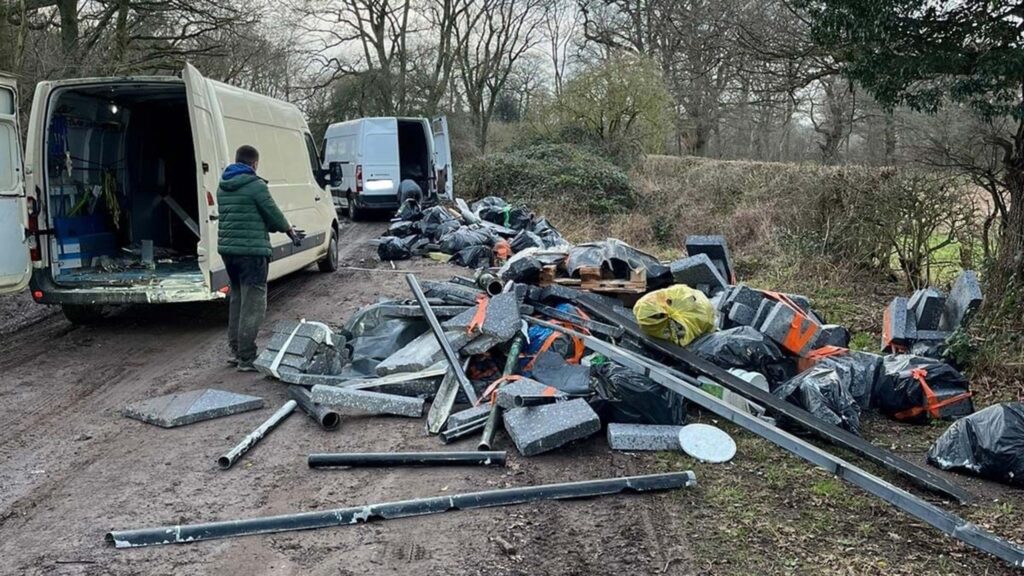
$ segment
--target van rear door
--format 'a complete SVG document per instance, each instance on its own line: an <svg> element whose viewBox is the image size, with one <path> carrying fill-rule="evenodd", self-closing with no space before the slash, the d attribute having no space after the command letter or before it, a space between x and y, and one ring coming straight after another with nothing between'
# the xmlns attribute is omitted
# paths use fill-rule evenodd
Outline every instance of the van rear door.
<svg viewBox="0 0 1024 576"><path fill-rule="evenodd" d="M369 208L388 208L396 206L399 200L397 194L400 182L400 163L398 143L398 126L396 117L388 118L368 118L363 120L361 159L361 165L363 184L361 196L363 205Z"/></svg>
<svg viewBox="0 0 1024 576"><path fill-rule="evenodd" d="M0 77L0 294L19 292L27 287L31 273L31 264L28 239L26 235L27 221L26 199L17 112L18 105L16 83L12 78Z"/></svg>
<svg viewBox="0 0 1024 576"><path fill-rule="evenodd" d="M216 142L214 131L214 116L208 84L203 76L194 66L186 63L182 75L185 85L196 165L197 188L199 196L198 204L200 237L197 248L200 269L206 278L207 285L211 285L210 271L212 255L216 253L216 219L215 198L220 176ZM222 288L214 285L213 289Z"/></svg>
<svg viewBox="0 0 1024 576"><path fill-rule="evenodd" d="M451 153L447 121L445 116L441 116L432 120L432 131L433 131L437 193L439 198L444 197L453 200L453 179Z"/></svg>

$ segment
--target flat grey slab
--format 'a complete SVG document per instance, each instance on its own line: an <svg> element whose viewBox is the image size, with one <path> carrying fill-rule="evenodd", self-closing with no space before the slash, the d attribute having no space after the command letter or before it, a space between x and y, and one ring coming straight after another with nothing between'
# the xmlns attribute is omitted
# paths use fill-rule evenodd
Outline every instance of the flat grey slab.
<svg viewBox="0 0 1024 576"><path fill-rule="evenodd" d="M607 429L607 440L610 448L614 450L633 451L676 451L680 449L679 434L683 427L672 425L656 425L609 423Z"/></svg>
<svg viewBox="0 0 1024 576"><path fill-rule="evenodd" d="M517 408L505 411L503 417L504 427L519 451L525 456L533 456L559 447L572 441L587 437L599 431L601 426L599 417L590 407L585 399L580 398L541 406Z"/></svg>
<svg viewBox="0 0 1024 576"><path fill-rule="evenodd" d="M444 359L444 354L435 336L432 331L428 330L421 335L377 365L376 371L379 376L385 376L398 373L414 372L426 369ZM470 341L471 337L464 329L459 331L449 331L445 333L448 340L453 349L457 352Z"/></svg>
<svg viewBox="0 0 1024 576"><path fill-rule="evenodd" d="M488 300L483 322L479 329L481 334L491 337L499 342L505 342L513 338L521 326L519 305L515 293L501 293ZM479 304L443 323L444 330L452 330L465 331L476 315Z"/></svg>
<svg viewBox="0 0 1024 576"><path fill-rule="evenodd" d="M504 409L512 409L516 407L514 401L517 396L550 396L564 398L565 394L556 389L529 378L522 378L524 379L509 381L498 388L496 401L499 406Z"/></svg>
<svg viewBox="0 0 1024 576"><path fill-rule="evenodd" d="M180 393L170 394L130 404L122 410L124 416L166 428L175 427L252 410L263 408L265 404L263 398L214 389L202 389Z"/></svg>
<svg viewBox="0 0 1024 576"><path fill-rule="evenodd" d="M722 463L730 460L736 455L736 445L733 439L725 432L714 426L696 423L684 426L678 433L678 439L679 445L685 453L703 462Z"/></svg>
<svg viewBox="0 0 1024 576"><path fill-rule="evenodd" d="M314 385L311 391L311 398L313 402L330 406L352 409L373 414L386 414L418 418L422 416L425 404L422 399L339 387L320 385Z"/></svg>

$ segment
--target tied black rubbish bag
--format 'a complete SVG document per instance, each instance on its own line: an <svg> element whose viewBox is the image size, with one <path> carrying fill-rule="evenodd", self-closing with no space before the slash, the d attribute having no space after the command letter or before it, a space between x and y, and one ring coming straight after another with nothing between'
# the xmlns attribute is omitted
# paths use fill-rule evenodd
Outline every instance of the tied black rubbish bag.
<svg viewBox="0 0 1024 576"><path fill-rule="evenodd" d="M488 234L482 231L473 229L466 227L462 227L444 236L440 241L440 248L442 252L453 255L470 246L489 246L494 243L492 237Z"/></svg>
<svg viewBox="0 0 1024 576"><path fill-rule="evenodd" d="M391 224L388 229L387 235L398 237L405 237L419 234L420 230L420 223L413 221L399 221Z"/></svg>
<svg viewBox="0 0 1024 576"><path fill-rule="evenodd" d="M762 333L748 325L710 333L689 344L687 348L703 359L723 368L737 368L763 374L773 385L790 379L796 373L794 361L780 351L777 345Z"/></svg>
<svg viewBox="0 0 1024 576"><path fill-rule="evenodd" d="M681 396L664 388L650 379L629 369L613 363L605 363L595 370L597 377L595 388L596 394L591 401L592 406L604 422L671 425L683 425L686 420L686 402Z"/></svg>
<svg viewBox="0 0 1024 576"><path fill-rule="evenodd" d="M479 246L470 246L461 250L454 255L450 261L454 264L476 269L476 268L489 267L491 264L491 259L492 251L490 247L477 245Z"/></svg>
<svg viewBox="0 0 1024 576"><path fill-rule="evenodd" d="M443 206L434 206L426 209L422 213L422 219L419 223L420 231L432 241L437 241L445 234L459 228L459 223Z"/></svg>
<svg viewBox="0 0 1024 576"><path fill-rule="evenodd" d="M882 371L883 357L869 352L857 351L836 347L823 347L810 353L805 360L812 365L829 367L846 366L851 372L850 391L862 409L868 409L872 404L872 396ZM802 360L800 366L803 367Z"/></svg>
<svg viewBox="0 0 1024 576"><path fill-rule="evenodd" d="M510 243L510 247L515 254L529 248L545 248L543 239L537 234L527 230L523 230L514 237Z"/></svg>
<svg viewBox="0 0 1024 576"><path fill-rule="evenodd" d="M487 206L480 209L478 213L479 217L484 220L502 226L516 230L523 230L528 228L531 224L534 216L525 207L505 205L506 206Z"/></svg>
<svg viewBox="0 0 1024 576"><path fill-rule="evenodd" d="M953 423L936 441L928 453L928 461L940 469L965 472L1007 484L1024 487L1024 405L1018 401L993 405Z"/></svg>
<svg viewBox="0 0 1024 576"><path fill-rule="evenodd" d="M860 408L850 391L851 370L846 366L837 366L831 367L816 365L789 380L773 392L776 397L786 400L803 408L819 419L845 429L854 434L859 435L860 427Z"/></svg>
<svg viewBox="0 0 1024 576"><path fill-rule="evenodd" d="M506 206L507 204L503 199L495 196L489 196L472 203L470 207L472 211L478 214L482 209L490 207L496 207L500 208Z"/></svg>
<svg viewBox="0 0 1024 576"><path fill-rule="evenodd" d="M381 238L378 247L378 255L381 261L392 260L402 260L411 258L411 251L405 241L401 238L391 236Z"/></svg>
<svg viewBox="0 0 1024 576"><path fill-rule="evenodd" d="M938 360L910 355L889 355L883 358L882 371L873 395L878 410L899 420L918 423L926 423L933 419L955 419L971 414L973 407L967 379L953 367Z"/></svg>

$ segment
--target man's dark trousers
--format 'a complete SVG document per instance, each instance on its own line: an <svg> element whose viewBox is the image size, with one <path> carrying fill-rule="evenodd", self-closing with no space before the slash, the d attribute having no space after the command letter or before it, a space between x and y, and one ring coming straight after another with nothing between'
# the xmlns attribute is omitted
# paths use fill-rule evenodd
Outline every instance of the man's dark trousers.
<svg viewBox="0 0 1024 576"><path fill-rule="evenodd" d="M267 305L267 283L269 259L263 256L240 256L222 255L229 279L229 313L228 338L231 351L240 363L251 364L257 356L256 338L260 327L264 319Z"/></svg>

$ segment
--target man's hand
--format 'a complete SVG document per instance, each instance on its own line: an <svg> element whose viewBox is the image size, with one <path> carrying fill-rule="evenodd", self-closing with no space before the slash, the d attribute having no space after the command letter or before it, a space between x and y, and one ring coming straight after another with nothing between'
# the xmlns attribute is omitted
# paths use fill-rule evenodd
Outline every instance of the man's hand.
<svg viewBox="0 0 1024 576"><path fill-rule="evenodd" d="M293 245L297 246L301 246L301 242L306 236L305 231L298 229L292 226L286 233L292 241Z"/></svg>

